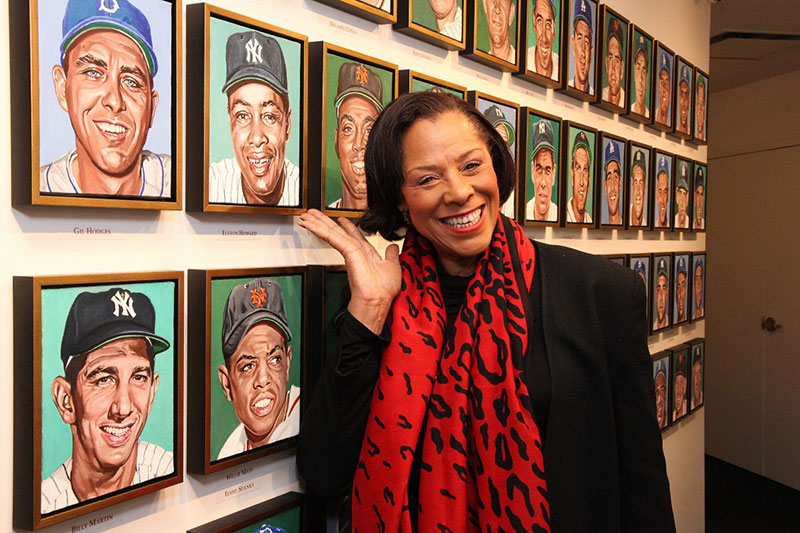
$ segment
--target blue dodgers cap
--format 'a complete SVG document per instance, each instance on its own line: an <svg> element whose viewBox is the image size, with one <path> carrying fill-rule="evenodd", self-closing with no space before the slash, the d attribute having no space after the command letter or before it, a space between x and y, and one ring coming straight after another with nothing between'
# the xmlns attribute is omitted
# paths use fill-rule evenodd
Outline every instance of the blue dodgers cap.
<svg viewBox="0 0 800 533"><path fill-rule="evenodd" d="M704 267L704 262L702 259L698 258L697 260L696 258L694 265L694 269L696 270L698 266L705 268Z"/></svg>
<svg viewBox="0 0 800 533"><path fill-rule="evenodd" d="M593 28L591 8L587 0L575 0L575 7L573 13L573 29L581 19L589 26L591 32Z"/></svg>
<svg viewBox="0 0 800 533"><path fill-rule="evenodd" d="M659 66L660 70L666 70L670 75L672 70L672 63L673 59L672 59L671 55L661 48L659 51Z"/></svg>
<svg viewBox="0 0 800 533"><path fill-rule="evenodd" d="M646 276L646 266L643 260L640 259L635 262L633 266L633 270L638 273L639 272L640 272Z"/></svg>
<svg viewBox="0 0 800 533"><path fill-rule="evenodd" d="M691 85L690 74L690 68L686 65L682 65L680 70L679 77L679 82L681 83L686 82L687 86Z"/></svg>
<svg viewBox="0 0 800 533"><path fill-rule="evenodd" d="M684 256L680 256L677 258L676 265L676 277L678 276L677 275L682 273L686 276L686 260Z"/></svg>
<svg viewBox="0 0 800 533"><path fill-rule="evenodd" d="M89 31L99 29L109 29L119 31L133 40L140 48L147 62L151 76L156 76L158 65L152 42L150 26L146 16L128 0L68 0L62 24L61 60L62 66L68 50L78 37Z"/></svg>
<svg viewBox="0 0 800 533"><path fill-rule="evenodd" d="M621 168L619 149L614 141L610 141L606 147L604 152L605 166L606 167L613 161L617 163Z"/></svg>
<svg viewBox="0 0 800 533"><path fill-rule="evenodd" d="M667 372L666 365L666 361L667 357L661 359L655 363L655 369L654 376L657 376L659 374L664 374L665 378Z"/></svg>
<svg viewBox="0 0 800 533"><path fill-rule="evenodd" d="M658 162L657 175L663 173L669 174L667 167L667 159L664 157L658 157Z"/></svg>

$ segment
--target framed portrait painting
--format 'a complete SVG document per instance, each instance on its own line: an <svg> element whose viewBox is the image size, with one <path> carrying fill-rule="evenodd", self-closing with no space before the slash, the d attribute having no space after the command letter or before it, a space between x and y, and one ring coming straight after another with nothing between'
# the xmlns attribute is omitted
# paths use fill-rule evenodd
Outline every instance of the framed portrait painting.
<svg viewBox="0 0 800 533"><path fill-rule="evenodd" d="M523 186L519 188L525 199L525 225L538 226L559 226L562 221L560 205L563 182L563 173L561 147L562 130L560 118L524 106L522 110L522 119L526 127L526 156L523 163L524 167L520 173L523 180Z"/></svg>
<svg viewBox="0 0 800 533"><path fill-rule="evenodd" d="M693 138L694 88L694 66L680 56L676 56L675 58L677 77L676 89L673 106L675 110L675 123L674 134L682 139L689 140Z"/></svg>
<svg viewBox="0 0 800 533"><path fill-rule="evenodd" d="M187 150L195 156L187 159L187 210L194 211L237 212L269 214L299 214L305 206L307 174L306 167L307 141L307 38L207 3L188 5L187 12L188 63L203 67L188 69L187 101L192 109L204 109L205 113L190 113L187 117Z"/></svg>
<svg viewBox="0 0 800 533"><path fill-rule="evenodd" d="M599 54L598 59L597 84L600 88L600 92L597 105L614 113L625 113L628 105L626 94L627 80L630 75L628 68L629 38L629 21L604 4L600 6L599 25L602 31L598 47Z"/></svg>
<svg viewBox="0 0 800 533"><path fill-rule="evenodd" d="M674 118L673 108L674 76L674 64L675 58L674 53L660 42L656 41L656 51L655 55L656 67L654 75L655 95L655 101L653 107L653 127L662 131L669 132L673 132Z"/></svg>
<svg viewBox="0 0 800 533"><path fill-rule="evenodd" d="M691 228L692 190L692 161L679 156L675 156L675 171L674 190L673 229L676 231L689 231Z"/></svg>
<svg viewBox="0 0 800 533"><path fill-rule="evenodd" d="M674 265L674 280L672 308L673 310L673 316L672 323L675 326L689 322L689 299L691 280L690 274L692 270L690 264L691 255L688 253L675 253L673 257Z"/></svg>
<svg viewBox="0 0 800 533"><path fill-rule="evenodd" d="M626 185L628 201L627 218L627 228L632 229L649 229L652 223L650 198L652 187L652 155L650 147L633 141L628 141L627 185Z"/></svg>
<svg viewBox="0 0 800 533"><path fill-rule="evenodd" d="M705 339L701 338L697 338L689 342L691 358L691 365L689 387L689 407L691 413L704 404L705 343Z"/></svg>
<svg viewBox="0 0 800 533"><path fill-rule="evenodd" d="M708 91L709 77L705 72L696 67L694 68L694 87L695 91L694 102L695 103L693 133L692 141L697 144L707 144L708 116Z"/></svg>
<svg viewBox="0 0 800 533"><path fill-rule="evenodd" d="M182 0L110 0L87 2L60 0L21 0L10 3L11 88L12 146L12 202L16 205L53 205L178 210L182 207L181 165L182 81Z"/></svg>
<svg viewBox="0 0 800 533"><path fill-rule="evenodd" d="M707 182L707 165L696 160L693 164L693 194L691 210L692 210L692 230L698 232L704 232L706 228L706 204Z"/></svg>
<svg viewBox="0 0 800 533"><path fill-rule="evenodd" d="M519 70L515 75L546 87L557 88L562 84L562 68L560 56L563 52L563 40L562 36L563 22L563 0L520 0L523 8L521 30L521 41L526 49L520 56L520 63Z"/></svg>
<svg viewBox="0 0 800 533"><path fill-rule="evenodd" d="M309 523L311 518L311 504L307 496L301 493L290 492L205 524L191 528L186 533L306 533L312 531Z"/></svg>
<svg viewBox="0 0 800 533"><path fill-rule="evenodd" d="M655 393L657 422L659 429L663 431L669 427L670 423L671 374L670 370L671 356L669 349L652 355L653 374Z"/></svg>
<svg viewBox="0 0 800 533"><path fill-rule="evenodd" d="M672 221L671 217L673 201L672 192L674 156L661 150L656 149L653 151L654 157L654 166L655 172L653 202L653 230L670 230Z"/></svg>
<svg viewBox="0 0 800 533"><path fill-rule="evenodd" d="M602 151L602 158L598 158L598 167L597 174L599 183L597 197L597 203L600 207L600 214L599 227L623 229L625 222L624 212L626 203L626 190L625 185L627 181L626 166L626 157L627 143L625 139L600 131L599 138L599 146Z"/></svg>
<svg viewBox="0 0 800 533"><path fill-rule="evenodd" d="M466 99L467 89L465 87L455 84L412 70L401 70L399 73L399 94L429 91L450 94L452 94L462 99Z"/></svg>
<svg viewBox="0 0 800 533"><path fill-rule="evenodd" d="M595 227L595 186L596 182L595 163L597 130L571 121L563 121L563 135L562 142L565 147L562 164L565 174L565 183L562 201L562 214L565 227Z"/></svg>
<svg viewBox="0 0 800 533"><path fill-rule="evenodd" d="M517 72L519 64L520 30L521 3L527 0L465 0L468 6L466 32L466 49L459 52L463 55L491 67L508 72Z"/></svg>
<svg viewBox="0 0 800 533"><path fill-rule="evenodd" d="M689 345L685 344L671 348L672 383L671 408L670 424L674 424L688 414L689 392Z"/></svg>
<svg viewBox="0 0 800 533"><path fill-rule="evenodd" d="M382 109L398 95L398 69L396 65L324 42L310 43L310 67L309 88L310 102L320 110L322 121L312 121L309 125L309 166L319 178L310 182L310 205L319 208L329 216L359 217L367 207L367 197L364 155L369 134Z"/></svg>
<svg viewBox="0 0 800 533"><path fill-rule="evenodd" d="M397 2L403 0L316 0L320 2L353 15L378 24L391 24L397 22Z"/></svg>
<svg viewBox="0 0 800 533"><path fill-rule="evenodd" d="M621 266L626 266L627 260L627 254L606 254L602 256L610 261Z"/></svg>
<svg viewBox="0 0 800 533"><path fill-rule="evenodd" d="M39 529L180 483L183 479L183 272L160 272L150 273L14 278L15 412L14 526L25 529Z"/></svg>
<svg viewBox="0 0 800 533"><path fill-rule="evenodd" d="M278 451L294 444L299 431L305 372L307 273L305 267L229 270L189 270L190 330L205 333L191 336L189 350L191 354L189 400L195 408L189 419L189 430L195 437L189 447L189 470L194 473L207 474Z"/></svg>
<svg viewBox="0 0 800 533"><path fill-rule="evenodd" d="M651 333L656 333L668 329L671 325L670 321L671 317L671 301L670 297L672 282L672 258L671 254L655 254L653 257L653 266L652 289L650 292L651 300Z"/></svg>
<svg viewBox="0 0 800 533"><path fill-rule="evenodd" d="M653 56L654 41L652 37L635 24L630 25L629 55L627 84L629 97L627 117L635 121L646 124L650 124L652 120L651 112L653 99L653 81L654 77Z"/></svg>
<svg viewBox="0 0 800 533"><path fill-rule="evenodd" d="M651 277L652 256L650 254L638 255L630 254L628 257L628 267L632 269L640 277L644 284L646 299L646 313L649 322L650 315L651 283L650 281Z"/></svg>
<svg viewBox="0 0 800 533"><path fill-rule="evenodd" d="M565 51L561 57L563 71L565 75L561 86L563 91L580 100L593 102L598 98L595 86L596 78L596 56L598 3L594 0L564 0L564 11L563 34L565 41Z"/></svg>
<svg viewBox="0 0 800 533"><path fill-rule="evenodd" d="M506 144L518 169L520 164L518 155L519 149L518 137L520 117L520 107L516 103L477 91L468 91L467 96L468 101L476 107L492 125ZM516 188L501 207L501 212L510 218L517 220L517 193Z"/></svg>
<svg viewBox="0 0 800 533"><path fill-rule="evenodd" d="M465 33L464 0L398 0L398 20L393 28L402 33L407 34L436 46L449 50L463 50L465 46Z"/></svg>
<svg viewBox="0 0 800 533"><path fill-rule="evenodd" d="M691 320L694 321L705 319L705 297L706 263L706 255L704 251L703 253L693 253L691 259L691 271L690 275L692 279L691 304Z"/></svg>

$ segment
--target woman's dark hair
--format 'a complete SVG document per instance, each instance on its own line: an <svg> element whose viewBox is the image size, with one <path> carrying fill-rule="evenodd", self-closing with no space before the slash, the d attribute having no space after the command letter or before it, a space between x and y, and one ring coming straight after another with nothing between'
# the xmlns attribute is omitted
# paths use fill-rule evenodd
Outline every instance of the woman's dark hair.
<svg viewBox="0 0 800 533"><path fill-rule="evenodd" d="M397 231L406 228L407 223L398 207L403 199L401 189L404 179L402 168L403 151L402 140L408 129L419 120L435 118L445 112L457 112L470 122L485 142L490 153L493 167L497 177L501 205L508 199L516 184L516 167L506 142L477 108L454 95L424 91L426 92L404 94L389 104L379 116L370 133L365 156L368 208L358 225L367 233L378 233L387 240L398 240L401 236Z"/></svg>

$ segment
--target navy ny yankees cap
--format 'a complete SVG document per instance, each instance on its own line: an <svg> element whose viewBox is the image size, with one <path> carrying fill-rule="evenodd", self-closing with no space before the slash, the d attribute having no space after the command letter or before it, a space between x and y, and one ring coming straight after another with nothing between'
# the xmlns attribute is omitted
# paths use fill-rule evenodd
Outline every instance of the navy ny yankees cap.
<svg viewBox="0 0 800 533"><path fill-rule="evenodd" d="M287 72L283 53L278 43L274 38L255 31L249 31L231 34L226 45L226 79L221 92L226 93L234 84L246 80L258 81L268 85L281 94L288 94Z"/></svg>
<svg viewBox="0 0 800 533"><path fill-rule="evenodd" d="M259 322L268 322L276 326L283 334L287 343L292 340L292 336L287 321L283 292L279 284L270 278L257 278L249 282L235 286L229 295L226 304L222 330L222 349L225 359L229 358L236 350L239 344L249 328Z"/></svg>

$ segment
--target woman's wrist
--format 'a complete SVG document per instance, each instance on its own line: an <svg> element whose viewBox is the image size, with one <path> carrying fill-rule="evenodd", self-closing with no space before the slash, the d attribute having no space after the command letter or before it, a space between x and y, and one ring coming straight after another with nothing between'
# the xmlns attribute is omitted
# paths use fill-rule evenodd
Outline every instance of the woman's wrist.
<svg viewBox="0 0 800 533"><path fill-rule="evenodd" d="M353 298L349 303L347 309L350 314L368 329L377 335L382 333L384 323L391 307L391 301L368 301L363 299Z"/></svg>

